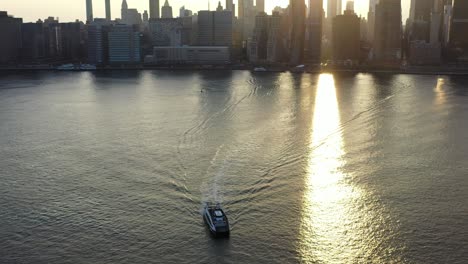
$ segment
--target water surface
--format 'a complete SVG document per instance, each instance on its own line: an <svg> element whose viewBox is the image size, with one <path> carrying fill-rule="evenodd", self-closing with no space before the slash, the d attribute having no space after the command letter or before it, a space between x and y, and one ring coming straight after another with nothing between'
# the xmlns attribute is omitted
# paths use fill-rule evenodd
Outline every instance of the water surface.
<svg viewBox="0 0 468 264"><path fill-rule="evenodd" d="M329 75L252 73L244 71L194 72L144 71L90 73L46 73L2 74L0 81L0 263L468 263L468 124L468 79L463 77L353 74ZM214 240L203 224L200 212L204 201L222 202L231 222L231 239Z"/></svg>

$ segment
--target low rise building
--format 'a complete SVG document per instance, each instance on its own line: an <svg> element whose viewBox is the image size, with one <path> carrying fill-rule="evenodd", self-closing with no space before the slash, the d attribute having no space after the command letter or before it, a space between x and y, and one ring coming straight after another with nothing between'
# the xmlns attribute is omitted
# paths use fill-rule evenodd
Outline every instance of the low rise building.
<svg viewBox="0 0 468 264"><path fill-rule="evenodd" d="M173 46L171 47L154 47L153 55L145 57L145 63L148 64L164 65L177 64L182 65L186 64L193 65L215 65L230 64L230 56L229 47L225 46L181 46L177 47Z"/></svg>

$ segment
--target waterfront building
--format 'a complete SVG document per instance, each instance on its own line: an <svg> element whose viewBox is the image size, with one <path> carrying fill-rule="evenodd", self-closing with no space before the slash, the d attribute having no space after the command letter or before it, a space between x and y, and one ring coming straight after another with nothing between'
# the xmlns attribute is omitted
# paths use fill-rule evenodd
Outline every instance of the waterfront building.
<svg viewBox="0 0 468 264"><path fill-rule="evenodd" d="M291 29L290 46L289 44L290 54L290 64L294 65L298 65L303 63L304 55L305 33L305 24L306 10L305 1L301 0L290 0L290 9L292 22Z"/></svg>
<svg viewBox="0 0 468 264"><path fill-rule="evenodd" d="M199 65L215 65L230 64L230 48L226 46L182 46L180 47L154 47L153 55L145 57L145 64L170 65L178 64Z"/></svg>
<svg viewBox="0 0 468 264"><path fill-rule="evenodd" d="M411 65L437 65L441 63L441 47L440 43L435 43L427 42L423 40L416 40L410 42L409 53L411 55L408 60Z"/></svg>
<svg viewBox="0 0 468 264"><path fill-rule="evenodd" d="M452 47L458 50L458 61L468 62L468 1L464 0L453 0L453 12L451 25L450 32L450 43Z"/></svg>
<svg viewBox="0 0 468 264"><path fill-rule="evenodd" d="M376 7L374 41L374 46L373 53L375 61L379 63L393 65L401 63L402 53L402 36L401 13L401 0L380 0Z"/></svg>
<svg viewBox="0 0 468 264"><path fill-rule="evenodd" d="M78 22L73 22L71 23L60 23L60 33L61 51L60 56L62 60L69 61L73 61L78 62L85 58L84 57L83 45L81 35L81 24Z"/></svg>
<svg viewBox="0 0 468 264"><path fill-rule="evenodd" d="M249 61L255 63L262 62L267 60L267 50L269 27L269 16L264 12L258 14L255 19L255 25L252 37L249 42L248 51L248 55Z"/></svg>
<svg viewBox="0 0 468 264"><path fill-rule="evenodd" d="M360 19L354 12L350 10L346 10L343 15L339 15L333 18L333 37L332 41L333 53L333 61L344 61L351 60L353 64L359 61L360 57Z"/></svg>
<svg viewBox="0 0 468 264"><path fill-rule="evenodd" d="M268 34L267 49L267 56L266 60L271 63L278 62L280 61L281 43L281 31L280 33L282 16L277 12L273 12L273 13L270 18Z"/></svg>
<svg viewBox="0 0 468 264"><path fill-rule="evenodd" d="M201 46L232 46L233 36L233 26L232 13L229 11L199 11L197 23L198 37L197 43Z"/></svg>
<svg viewBox="0 0 468 264"><path fill-rule="evenodd" d="M182 17L179 19L182 25L181 34L181 45L185 45L187 46L194 45L195 43L195 34L196 34L195 30L196 26L194 26L194 16L184 16L186 17Z"/></svg>
<svg viewBox="0 0 468 264"><path fill-rule="evenodd" d="M410 12L410 16L407 22L407 37L408 44L407 55L408 61L412 64L422 65L427 64L435 64L440 63L441 59L442 45L441 47L440 35L442 19L442 4L440 0L412 0Z"/></svg>
<svg viewBox="0 0 468 264"><path fill-rule="evenodd" d="M408 37L408 41L423 40L429 43L430 39L430 32L431 14L432 8L434 4L434 0L411 0L411 4L410 15L407 23Z"/></svg>
<svg viewBox="0 0 468 264"><path fill-rule="evenodd" d="M152 19L156 19L160 18L160 9L159 0L149 0L149 18Z"/></svg>
<svg viewBox="0 0 468 264"><path fill-rule="evenodd" d="M443 22L444 1L442 0L434 0L434 4L432 8L430 24L430 43L435 44L439 43L438 44L442 45L443 40L442 37L442 33L441 35Z"/></svg>
<svg viewBox="0 0 468 264"><path fill-rule="evenodd" d="M108 34L109 50L109 64L137 64L141 62L141 51L140 34L138 30L135 26L131 25L118 24L111 27Z"/></svg>
<svg viewBox="0 0 468 264"><path fill-rule="evenodd" d="M92 4L93 6L92 0L86 0L86 18L87 18L86 22L89 23L93 21L93 8Z"/></svg>
<svg viewBox="0 0 468 264"><path fill-rule="evenodd" d="M88 62L89 63L95 65L105 65L109 63L109 50L108 35L110 28L111 24L107 20L99 19L95 19L92 23L88 25L87 30Z"/></svg>
<svg viewBox="0 0 468 264"><path fill-rule="evenodd" d="M149 27L150 39L152 46L182 46L182 28L183 30L182 20L178 18L162 18L160 19L151 19L149 23Z"/></svg>
<svg viewBox="0 0 468 264"><path fill-rule="evenodd" d="M43 25L42 21L37 23L23 23L21 26L22 41L21 60L24 62L38 62L45 58L46 54L45 45L45 38Z"/></svg>
<svg viewBox="0 0 468 264"><path fill-rule="evenodd" d="M451 24L453 12L453 7L452 2L453 1L449 0L444 4L443 23L442 34L442 38L444 46L448 45L450 41L450 34Z"/></svg>
<svg viewBox="0 0 468 264"><path fill-rule="evenodd" d="M57 20L52 17L48 17L48 18L44 20L43 24L44 28L46 55L47 58L55 60L60 58L62 51L61 32L61 28L58 19Z"/></svg>
<svg viewBox="0 0 468 264"><path fill-rule="evenodd" d="M4 64L17 62L19 58L19 53L22 46L22 37L21 32L22 18L15 18L11 16L8 16L8 13L4 11L0 11L0 39L1 37L0 46L0 64Z"/></svg>
<svg viewBox="0 0 468 264"><path fill-rule="evenodd" d="M110 21L112 20L111 15L111 7L110 0L105 0L105 8L106 16L106 20Z"/></svg>
<svg viewBox="0 0 468 264"><path fill-rule="evenodd" d="M169 4L168 0L165 0L165 2L164 7L163 5L161 12L162 10L161 14L162 14L161 18L173 18L172 8Z"/></svg>
<svg viewBox="0 0 468 264"><path fill-rule="evenodd" d="M307 53L307 61L313 63L320 63L321 59L322 34L323 22L323 0L309 0L309 7L308 30Z"/></svg>

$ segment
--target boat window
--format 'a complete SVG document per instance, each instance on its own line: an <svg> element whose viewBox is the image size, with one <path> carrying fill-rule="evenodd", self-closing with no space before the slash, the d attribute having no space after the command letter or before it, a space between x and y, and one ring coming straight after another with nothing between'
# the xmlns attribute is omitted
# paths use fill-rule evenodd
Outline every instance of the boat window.
<svg viewBox="0 0 468 264"><path fill-rule="evenodd" d="M215 213L215 216L219 217L223 216L222 212L218 210L217 210L213 213Z"/></svg>

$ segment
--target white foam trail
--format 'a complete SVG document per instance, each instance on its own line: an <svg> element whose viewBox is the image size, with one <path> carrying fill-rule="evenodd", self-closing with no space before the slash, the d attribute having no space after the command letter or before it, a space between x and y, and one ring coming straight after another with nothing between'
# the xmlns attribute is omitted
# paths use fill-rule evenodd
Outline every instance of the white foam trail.
<svg viewBox="0 0 468 264"><path fill-rule="evenodd" d="M225 159L221 167L218 169L213 178L210 178L201 184L200 189L202 197L202 210L207 202L215 204L218 203L222 203L224 195L223 190L225 173L227 166L228 168L228 163L226 159ZM215 168L219 166L218 162L217 162L220 155L222 149L225 145L221 145L218 149L210 162L210 166L207 170L207 175L210 175Z"/></svg>

